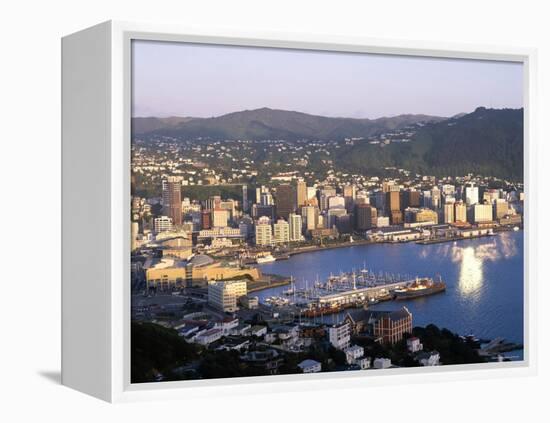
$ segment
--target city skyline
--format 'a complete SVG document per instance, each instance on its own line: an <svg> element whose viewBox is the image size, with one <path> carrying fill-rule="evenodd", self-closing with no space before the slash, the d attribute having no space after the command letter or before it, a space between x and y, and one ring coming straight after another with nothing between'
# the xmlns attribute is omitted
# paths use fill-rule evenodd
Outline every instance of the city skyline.
<svg viewBox="0 0 550 423"><path fill-rule="evenodd" d="M479 106L491 108L523 108L523 71L521 63L381 55L232 46L223 46L144 41L134 41L132 46L133 90L133 117L161 116L212 117L243 110L251 110L265 107L331 117L375 118L405 114L425 114L437 116L449 116L472 111Z"/></svg>

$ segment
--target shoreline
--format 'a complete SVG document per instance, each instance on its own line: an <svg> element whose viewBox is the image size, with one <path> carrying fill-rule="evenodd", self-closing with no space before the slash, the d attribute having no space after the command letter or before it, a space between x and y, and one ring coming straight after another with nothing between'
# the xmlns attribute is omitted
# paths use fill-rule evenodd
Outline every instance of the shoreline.
<svg viewBox="0 0 550 423"><path fill-rule="evenodd" d="M495 233L490 235L488 234L479 235L468 237L457 237L436 239L401 241L373 241L361 239L362 240L356 240L352 242L338 243L333 245L315 246L302 247L298 249L286 252L285 255L289 257L279 258L276 257L277 261L290 258L294 255L320 251L357 246L384 244L401 244L414 243L420 245L428 245L433 244L476 239L495 236L503 232L512 232L514 228L506 228L503 227L499 228L495 228Z"/></svg>

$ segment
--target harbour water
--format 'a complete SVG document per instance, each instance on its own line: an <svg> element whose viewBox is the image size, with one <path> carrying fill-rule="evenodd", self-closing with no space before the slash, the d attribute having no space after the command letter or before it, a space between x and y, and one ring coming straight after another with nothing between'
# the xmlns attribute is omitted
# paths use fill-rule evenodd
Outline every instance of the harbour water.
<svg viewBox="0 0 550 423"><path fill-rule="evenodd" d="M287 260L260 265L263 271L293 277L297 288L311 287L316 279L323 281L332 274L366 268L370 271L404 275L436 278L439 274L447 286L446 292L412 300L383 302L370 307L373 309L389 310L405 306L413 313L413 325L424 326L431 323L459 334L473 333L480 338L502 337L511 342L523 343L523 257L524 231L513 232L503 232L491 237L429 245L405 244L381 244L356 246L296 255ZM268 289L256 293L262 302L269 296L280 295L288 286ZM325 316L329 321L341 319L343 315Z"/></svg>

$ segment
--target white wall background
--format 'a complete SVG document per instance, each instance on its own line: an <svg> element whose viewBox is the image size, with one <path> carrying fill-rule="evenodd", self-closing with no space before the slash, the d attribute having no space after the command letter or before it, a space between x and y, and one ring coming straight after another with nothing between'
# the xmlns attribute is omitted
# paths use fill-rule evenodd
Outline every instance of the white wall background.
<svg viewBox="0 0 550 423"><path fill-rule="evenodd" d="M257 419L264 421L364 421L377 419L423 421L539 421L548 415L548 342L547 281L542 270L539 288L540 369L537 377L375 388L359 390L293 393L251 397L124 405L113 406L59 386L60 335L60 37L108 19L183 23L191 25L368 36L378 38L432 40L526 46L539 48L539 161L541 182L547 180L548 135L550 51L547 9L542 1L377 1L232 1L103 0L87 1L19 1L3 1L1 16L0 112L2 127L0 134L1 240L0 359L0 419L7 422L45 420L94 422L127 421L183 421L198 420L239 421ZM541 219L548 213L548 190L543 183L538 194ZM548 250L541 244L539 255L541 262L545 260ZM547 239L548 229L541 224L539 236Z"/></svg>

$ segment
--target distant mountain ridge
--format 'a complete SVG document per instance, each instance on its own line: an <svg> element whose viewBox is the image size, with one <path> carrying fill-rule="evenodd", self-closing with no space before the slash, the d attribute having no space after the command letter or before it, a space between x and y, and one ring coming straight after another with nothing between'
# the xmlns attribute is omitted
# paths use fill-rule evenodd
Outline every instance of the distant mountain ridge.
<svg viewBox="0 0 550 423"><path fill-rule="evenodd" d="M365 137L401 128L418 123L435 122L447 119L442 117L410 114L372 119L338 118L312 115L300 112L263 108L259 109L239 111L216 117L208 118L132 118L132 134L137 135L151 133L188 138L237 139L263 140L268 139L285 139L289 140L300 139L341 139L347 137Z"/></svg>

